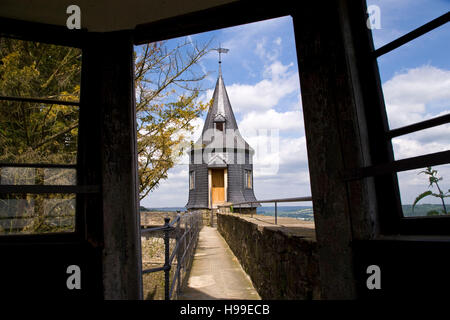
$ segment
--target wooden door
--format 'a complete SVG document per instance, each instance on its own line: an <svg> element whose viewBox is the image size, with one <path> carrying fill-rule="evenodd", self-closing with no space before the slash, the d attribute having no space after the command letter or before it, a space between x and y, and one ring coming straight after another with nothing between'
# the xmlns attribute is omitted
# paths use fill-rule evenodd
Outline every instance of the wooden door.
<svg viewBox="0 0 450 320"><path fill-rule="evenodd" d="M213 169L212 172L212 203L213 205L223 203L225 200L225 195L224 190L225 192L224 181L224 170L222 169Z"/></svg>

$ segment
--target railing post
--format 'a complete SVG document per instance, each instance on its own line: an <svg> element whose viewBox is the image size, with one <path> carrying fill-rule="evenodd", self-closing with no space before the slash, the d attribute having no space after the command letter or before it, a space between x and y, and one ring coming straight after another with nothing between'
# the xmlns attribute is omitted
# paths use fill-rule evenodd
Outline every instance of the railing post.
<svg viewBox="0 0 450 320"><path fill-rule="evenodd" d="M165 300L169 300L170 299L169 294L169 278L170 274L169 255L169 224L170 218L165 216L164 220L165 222L164 227L165 227L164 231L164 235L165 255L164 271L165 275Z"/></svg>
<svg viewBox="0 0 450 320"><path fill-rule="evenodd" d="M277 224L277 203L275 200L275 224Z"/></svg>
<svg viewBox="0 0 450 320"><path fill-rule="evenodd" d="M186 215L183 220L184 220L184 225L183 242L184 251L183 249L184 256L183 261L183 271L186 275L186 254L185 254L187 246L186 241L187 237L186 232L187 234L187 228ZM183 280L184 282L184 279Z"/></svg>
<svg viewBox="0 0 450 320"><path fill-rule="evenodd" d="M177 297L179 296L181 287L180 285L181 277L181 261L180 261L182 256L181 252L180 235L181 216L178 213L178 219L176 227L176 234L177 262L177 270L176 268L177 276L176 274L177 280L177 287L176 291Z"/></svg>
<svg viewBox="0 0 450 320"><path fill-rule="evenodd" d="M252 201L250 204L250 209L251 217L253 217L252 205Z"/></svg>
<svg viewBox="0 0 450 320"><path fill-rule="evenodd" d="M213 227L213 210L215 209L211 209L210 218L210 226Z"/></svg>

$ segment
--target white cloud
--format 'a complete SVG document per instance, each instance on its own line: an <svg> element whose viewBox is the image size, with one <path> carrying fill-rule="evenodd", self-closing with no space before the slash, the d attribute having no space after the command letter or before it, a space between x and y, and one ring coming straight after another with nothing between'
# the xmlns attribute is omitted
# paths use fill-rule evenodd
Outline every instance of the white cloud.
<svg viewBox="0 0 450 320"><path fill-rule="evenodd" d="M425 65L396 74L393 78L383 84L383 88L390 127L396 128L450 113L450 70L443 70L429 65ZM450 150L450 124L440 125L440 126L397 137L392 140L395 158L402 159L437 152ZM411 204L418 195L427 190L429 182L426 176L418 174L422 169L398 173L400 193L403 204ZM450 165L432 167L439 170L439 175L443 177L442 187L448 189L448 183L450 176ZM426 198L420 203L438 203L439 199Z"/></svg>
<svg viewBox="0 0 450 320"><path fill-rule="evenodd" d="M160 183L159 187L150 192L148 196L141 201L141 205L148 207L183 207L188 201L188 165L175 165L168 173L168 178Z"/></svg>
<svg viewBox="0 0 450 320"><path fill-rule="evenodd" d="M174 135L178 136L182 134L184 136L184 140L181 144L174 147L174 155L176 155L179 151L183 152L182 156L178 157L177 155L175 163L178 165L185 164L189 164L189 157L186 151L190 145L190 141L196 142L201 134L204 123L204 119L198 117L191 121L191 123L194 128L192 132L185 130L180 130Z"/></svg>
<svg viewBox="0 0 450 320"><path fill-rule="evenodd" d="M265 69L264 73L265 79L253 85L243 84L232 84L231 86L227 86L227 90L233 109L236 113L240 113L265 110L276 107L280 100L293 93L299 93L300 90L299 77L297 72L293 72L289 70L292 64L284 65L277 60Z"/></svg>
<svg viewBox="0 0 450 320"><path fill-rule="evenodd" d="M395 128L407 125L424 120L449 113L450 106L449 102L450 98L450 71L437 68L429 65L425 65L420 67L408 70L402 73L397 74L391 79L383 84L383 88L390 127ZM421 155L434 152L444 151L450 149L450 125L446 124L437 127L398 137L393 140L394 153L397 160L399 159Z"/></svg>
<svg viewBox="0 0 450 320"><path fill-rule="evenodd" d="M256 43L256 47L255 47L254 51L260 58L260 59L264 60L266 57L266 52L265 45L266 47L267 38L262 38Z"/></svg>
<svg viewBox="0 0 450 320"><path fill-rule="evenodd" d="M423 143L418 140L412 138L406 137L399 137L393 140L393 147L396 160L423 155L431 153L444 151L449 150L450 144L449 142L445 143L432 141L427 143ZM445 136L446 138L450 137L450 126L447 126L447 130L448 134Z"/></svg>
<svg viewBox="0 0 450 320"><path fill-rule="evenodd" d="M231 85L225 85L234 113L243 113L255 111L259 112L276 107L282 99L287 97L292 94L296 94L296 98L300 96L300 86L298 73L291 70L294 64L283 65L280 61L275 61L265 68L263 74L265 78L253 85L235 83ZM212 88L200 97L202 101L207 102L212 98L213 92ZM294 106L298 103L296 99Z"/></svg>
<svg viewBox="0 0 450 320"><path fill-rule="evenodd" d="M282 174L289 174L298 170L307 168L307 159L306 140L304 136L300 137L283 137L272 131L261 131L258 135L245 137L246 141L254 148L255 154L253 159L255 174L255 179L260 178L278 176Z"/></svg>
<svg viewBox="0 0 450 320"><path fill-rule="evenodd" d="M260 129L277 129L281 131L293 131L297 132L300 131L303 135L303 117L302 112L298 111L277 112L275 109L271 109L261 112L252 111L243 115L243 120L239 124L239 128L241 128L242 133L246 135L246 132L254 132Z"/></svg>
<svg viewBox="0 0 450 320"><path fill-rule="evenodd" d="M255 41L260 35L265 34L274 30L285 24L287 20L291 20L293 18L287 17L265 20L264 23L252 23L244 25L238 26L223 30L224 34L230 38L223 43L223 47L228 48L232 51L229 52L235 52L238 56L243 50L247 50L249 45L253 45Z"/></svg>
<svg viewBox="0 0 450 320"><path fill-rule="evenodd" d="M271 62L276 61L279 57L281 53L281 48L278 44L278 46L269 45L271 46L267 47L268 41L267 42L267 37L262 38L256 42L256 45L254 51L257 56L264 62L268 61ZM280 39L280 45L281 43L281 37L276 39Z"/></svg>
<svg viewBox="0 0 450 320"><path fill-rule="evenodd" d="M266 78L270 78L274 80L275 81L285 78L288 72L289 68L293 66L293 62L288 65L284 65L279 61L275 61L267 67L265 69L263 74Z"/></svg>
<svg viewBox="0 0 450 320"><path fill-rule="evenodd" d="M253 110L274 108L282 98L296 90L298 86L295 82L299 76L294 75L279 82L276 82L265 79L259 82L255 85L235 84L227 88L233 108L238 113Z"/></svg>
<svg viewBox="0 0 450 320"><path fill-rule="evenodd" d="M421 121L443 111L442 109L446 107L450 107L450 70L443 70L429 65L425 65L414 69L410 69L403 73L397 74L394 77L383 84L383 89L390 126L394 128Z"/></svg>
<svg viewBox="0 0 450 320"><path fill-rule="evenodd" d="M286 174L282 174L268 178L260 179L255 178L254 187L255 195L257 199L265 199L284 198L308 196L311 196L311 190L309 182L309 173L307 169L304 169ZM311 206L312 202L300 202L296 203L287 203L284 205L295 206L293 205L307 206Z"/></svg>

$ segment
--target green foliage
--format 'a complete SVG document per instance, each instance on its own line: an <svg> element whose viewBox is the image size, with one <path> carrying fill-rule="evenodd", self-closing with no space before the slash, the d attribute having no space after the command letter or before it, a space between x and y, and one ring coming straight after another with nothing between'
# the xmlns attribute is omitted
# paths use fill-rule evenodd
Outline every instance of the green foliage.
<svg viewBox="0 0 450 320"><path fill-rule="evenodd" d="M440 214L437 210L430 210L429 212L428 210L427 216L441 215Z"/></svg>
<svg viewBox="0 0 450 320"><path fill-rule="evenodd" d="M413 204L413 212L415 206L419 201L427 196L432 195L432 191L428 191L430 190L426 191L422 193L418 196L416 198Z"/></svg>
<svg viewBox="0 0 450 320"><path fill-rule="evenodd" d="M424 174L428 175L429 184L429 188L435 186L437 187L438 193L433 193L430 189L424 192L417 196L412 206L412 210L414 214L414 209L417 203L421 200L429 196L437 197L441 199L443 209L442 214L448 214L445 203L445 198L450 197L450 188L448 192L444 193L441 189L438 182L443 180L443 178L437 176L438 172L431 167L427 167L427 169L423 171L419 172L419 174ZM428 216L441 214L436 210L432 210L427 213Z"/></svg>

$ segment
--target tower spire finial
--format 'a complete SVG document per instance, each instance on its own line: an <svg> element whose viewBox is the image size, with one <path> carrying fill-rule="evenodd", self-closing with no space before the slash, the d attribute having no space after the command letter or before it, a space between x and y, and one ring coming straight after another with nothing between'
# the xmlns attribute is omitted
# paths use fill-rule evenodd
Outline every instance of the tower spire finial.
<svg viewBox="0 0 450 320"><path fill-rule="evenodd" d="M222 53L226 53L230 50L228 49L222 48L219 42L219 48L213 49L214 50L218 51L219 55L219 76L223 75L222 74L221 65L221 55Z"/></svg>

